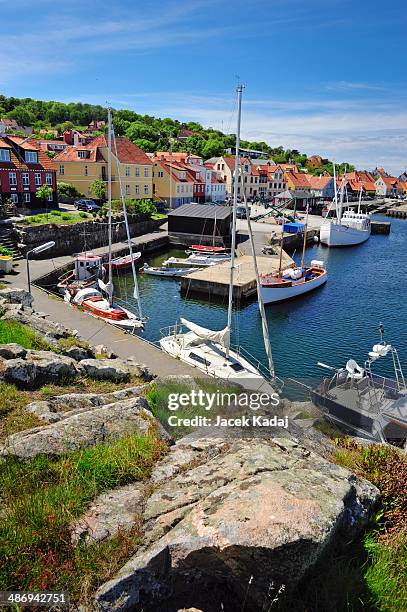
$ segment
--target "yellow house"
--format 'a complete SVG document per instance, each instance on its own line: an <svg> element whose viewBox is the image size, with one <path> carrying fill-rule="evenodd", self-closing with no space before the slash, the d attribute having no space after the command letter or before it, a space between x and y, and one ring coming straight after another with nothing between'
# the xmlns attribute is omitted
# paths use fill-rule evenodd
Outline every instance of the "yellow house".
<svg viewBox="0 0 407 612"><path fill-rule="evenodd" d="M165 161L155 161L153 169L154 195L155 199L167 203L172 209L186 203L190 203L194 198L194 178L181 163Z"/></svg>
<svg viewBox="0 0 407 612"><path fill-rule="evenodd" d="M101 179L107 183L108 171L108 148L105 136L101 134L86 145L71 146L60 152L53 158L58 182L66 182L74 185L81 194L88 197L92 197L91 185L96 179ZM118 175L119 167L118 160L120 164L120 171L124 193L127 198L138 199L149 199L153 197L153 162L142 150L129 140L123 137L116 138L117 156L113 155L112 160L112 197L116 199L120 198L120 188Z"/></svg>

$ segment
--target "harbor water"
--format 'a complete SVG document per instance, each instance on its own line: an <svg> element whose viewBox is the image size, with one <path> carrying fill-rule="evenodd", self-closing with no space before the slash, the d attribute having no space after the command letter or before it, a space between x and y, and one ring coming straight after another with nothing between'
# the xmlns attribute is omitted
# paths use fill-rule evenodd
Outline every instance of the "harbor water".
<svg viewBox="0 0 407 612"><path fill-rule="evenodd" d="M266 307L267 317L276 372L282 379L295 378L310 386L328 373L317 365L318 360L336 367L344 366L350 357L362 365L373 345L380 339L378 329L380 321L385 325L385 339L397 348L402 363L407 371L407 220L392 219L391 235L374 235L364 244L349 248L331 249L317 244L307 249L307 260L316 259L325 261L328 272L328 282L321 288L302 297ZM173 324L182 317L214 330L224 328L226 324L227 310L226 300L198 298L194 296L180 296L180 281L140 274L139 283L144 312L148 319L142 337L156 343L160 337L160 329ZM258 306L256 300L237 306L234 318L233 342L241 345L266 365ZM119 298L128 303L134 303L131 273L114 280ZM303 397L300 387L286 383L286 394L292 398ZM168 257L168 251L145 259L150 265L158 265ZM391 362L386 359L377 371L392 374ZM185 256L184 252L172 250L170 255ZM386 220L385 216L375 215L374 220Z"/></svg>

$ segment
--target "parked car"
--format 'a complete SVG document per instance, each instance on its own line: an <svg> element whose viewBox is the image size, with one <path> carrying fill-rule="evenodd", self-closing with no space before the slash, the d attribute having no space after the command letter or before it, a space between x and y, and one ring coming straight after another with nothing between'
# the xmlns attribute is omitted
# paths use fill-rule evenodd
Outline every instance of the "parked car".
<svg viewBox="0 0 407 612"><path fill-rule="evenodd" d="M236 211L236 217L239 219L247 219L246 208L245 206L237 206ZM248 207L249 211L249 216L250 214L250 207Z"/></svg>
<svg viewBox="0 0 407 612"><path fill-rule="evenodd" d="M75 201L74 204L77 209L81 211L91 212L95 212L99 211L101 207L92 200L90 199L89 199L82 198Z"/></svg>

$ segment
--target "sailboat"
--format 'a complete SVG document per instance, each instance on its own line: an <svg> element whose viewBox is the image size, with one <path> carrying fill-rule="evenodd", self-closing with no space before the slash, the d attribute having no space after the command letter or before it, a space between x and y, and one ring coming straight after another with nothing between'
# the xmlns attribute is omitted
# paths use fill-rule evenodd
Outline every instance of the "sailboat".
<svg viewBox="0 0 407 612"><path fill-rule="evenodd" d="M117 154L116 140L112 126L111 111L109 107L108 112L108 210L109 228L108 233L109 241L107 266L109 274L107 284L100 278L98 282L99 290L93 287L84 288L79 290L72 296L67 290L66 299L74 305L84 310L93 316L130 332L144 327L135 266L135 262L137 258L133 252L121 177L120 164ZM138 302L139 316L138 316L113 301L114 288L112 274L113 267L112 248L112 134L114 145L116 162L118 166L118 175L129 250L129 262L132 269L134 282L134 296Z"/></svg>
<svg viewBox="0 0 407 612"><path fill-rule="evenodd" d="M346 182L346 171L343 177L340 190L339 205L337 192L336 179L335 164L333 165L334 173L335 199L336 218L323 224L320 229L320 242L330 247L356 245L364 242L370 237L371 231L370 214L365 214L360 212L360 200L357 214L349 209L343 212L343 204Z"/></svg>
<svg viewBox="0 0 407 612"><path fill-rule="evenodd" d="M305 266L305 253L307 236L308 218L309 207L307 205L305 225L303 227L303 242L301 266L294 265L282 271L282 261L284 226L283 223L280 247L280 260L278 273L274 274L261 275L261 293L265 304L274 303L293 298L309 292L323 285L327 280L327 272L324 266L324 262L319 260L312 260L309 266Z"/></svg>
<svg viewBox="0 0 407 612"><path fill-rule="evenodd" d="M232 347L231 341L236 240L236 215L238 188L240 136L242 87L240 84L237 89L238 112L237 127L232 226L232 234L227 326L223 329L216 331L208 329L188 320L182 317L180 323L162 330L163 336L160 341L160 345L163 351L212 377L240 384L244 388L271 393L275 391L272 385L275 380L274 368L271 351L267 324L261 296L259 289L259 279L252 231L250 236L256 274L259 304L262 320L262 327L268 361L268 368L264 368L260 362L253 365L251 356L239 347Z"/></svg>

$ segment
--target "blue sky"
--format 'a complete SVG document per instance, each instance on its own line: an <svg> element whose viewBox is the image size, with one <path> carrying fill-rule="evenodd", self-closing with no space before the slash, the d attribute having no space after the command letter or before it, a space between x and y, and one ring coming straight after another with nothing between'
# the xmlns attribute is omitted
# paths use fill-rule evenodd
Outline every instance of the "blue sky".
<svg viewBox="0 0 407 612"><path fill-rule="evenodd" d="M333 157L339 161L347 160L361 167L372 168L379 164L398 174L407 167L407 93L406 70L407 48L407 9L405 0L389 0L386 4L378 0L161 0L141 2L137 0L59 0L14 0L0 0L3 26L1 33L0 92L6 95L104 104L107 99L115 107L131 108L138 112L196 121L228 132L234 129L234 94L237 74L245 85L242 130L243 137Z"/></svg>

